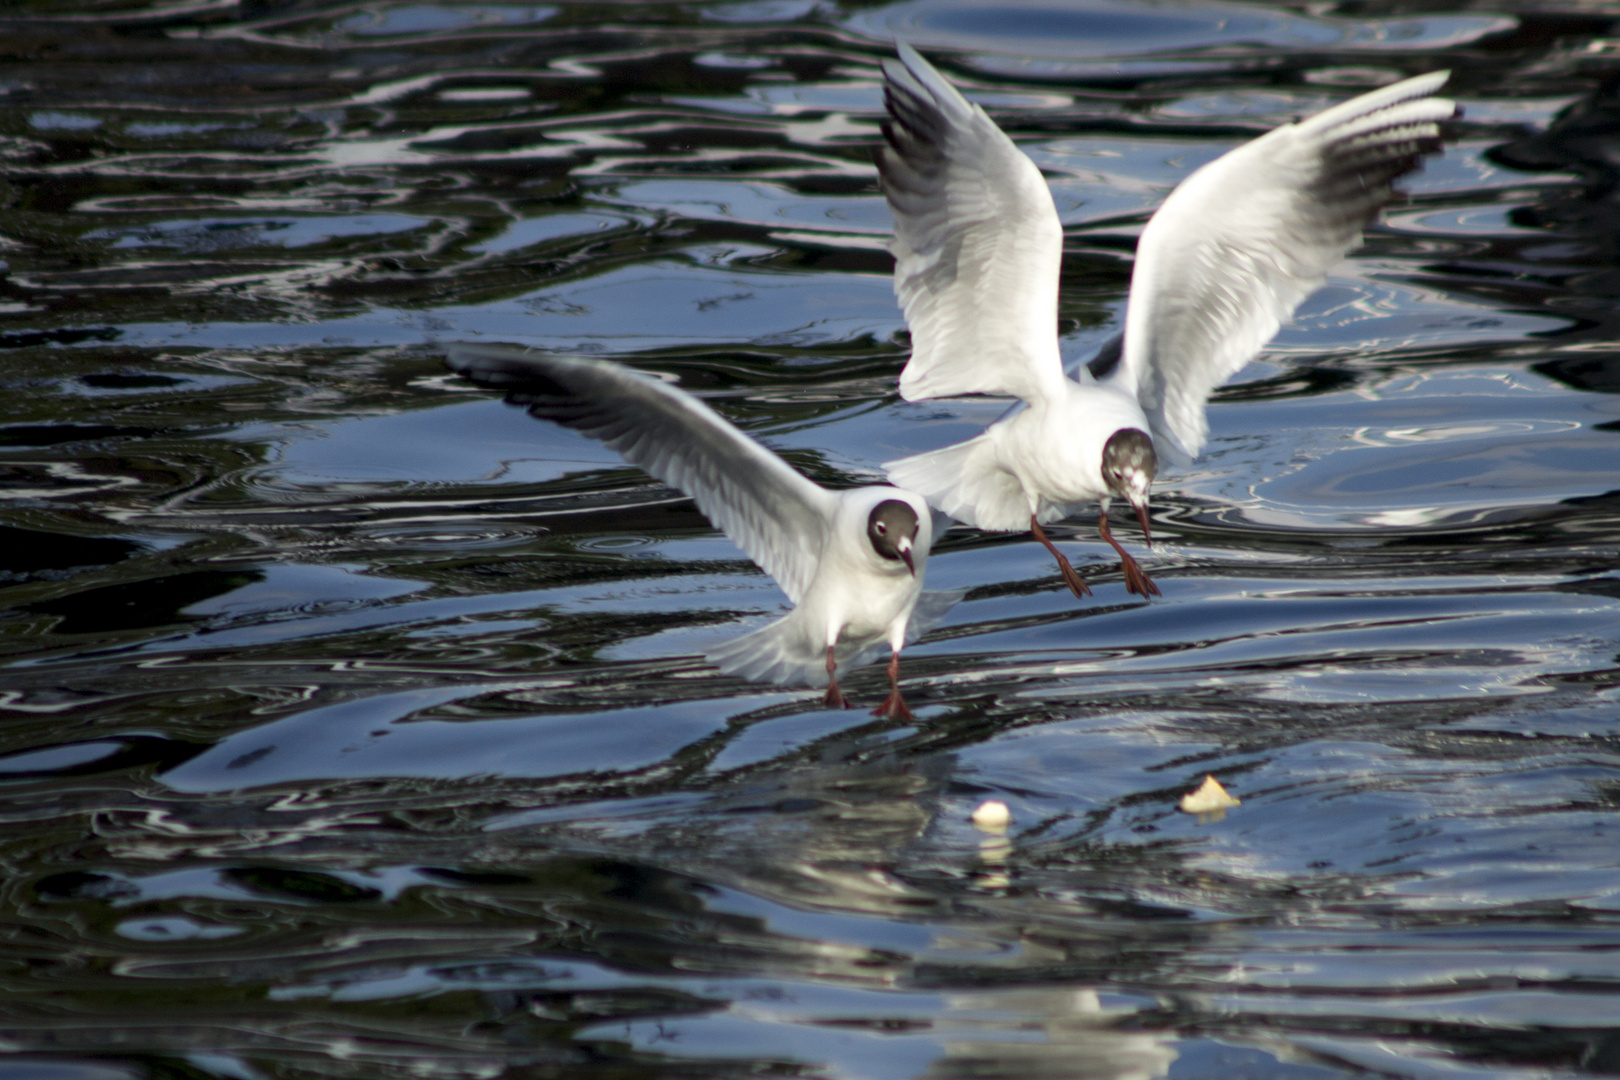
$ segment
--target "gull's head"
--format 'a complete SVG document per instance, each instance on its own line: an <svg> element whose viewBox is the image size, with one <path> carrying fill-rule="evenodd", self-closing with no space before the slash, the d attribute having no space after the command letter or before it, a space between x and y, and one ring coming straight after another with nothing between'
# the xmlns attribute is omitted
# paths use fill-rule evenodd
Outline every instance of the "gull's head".
<svg viewBox="0 0 1620 1080"><path fill-rule="evenodd" d="M1146 539L1151 542L1147 510L1148 490L1156 474L1157 461L1151 438L1143 431L1133 428L1124 428L1117 431L1107 440L1102 453L1102 475L1110 494L1126 499L1135 510Z"/></svg>
<svg viewBox="0 0 1620 1080"><path fill-rule="evenodd" d="M910 572L915 575L912 551L920 527L918 515L911 505L901 500L888 499L874 507L869 517L867 528L868 539L876 553L884 559L904 562Z"/></svg>

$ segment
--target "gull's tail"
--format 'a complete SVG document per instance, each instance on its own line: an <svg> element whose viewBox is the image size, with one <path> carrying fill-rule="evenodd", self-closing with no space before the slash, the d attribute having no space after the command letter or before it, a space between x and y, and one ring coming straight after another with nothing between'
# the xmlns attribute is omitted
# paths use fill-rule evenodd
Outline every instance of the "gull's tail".
<svg viewBox="0 0 1620 1080"><path fill-rule="evenodd" d="M828 683L824 654L809 642L803 626L790 613L757 630L717 646L706 654L706 659L724 673L752 681L791 686L823 687Z"/></svg>
<svg viewBox="0 0 1620 1080"><path fill-rule="evenodd" d="M952 607L964 598L966 590L954 589L948 590L922 591L908 622L904 642L908 647L940 623Z"/></svg>
<svg viewBox="0 0 1620 1080"><path fill-rule="evenodd" d="M704 657L722 672L748 680L788 686L824 687L828 683L824 651L814 643L804 624L791 613L763 627L713 648ZM909 619L904 642L909 645L938 624L948 612L965 595L963 590L922 591ZM841 640L835 654L836 674L841 678L848 669L873 661L887 646L882 636L860 642Z"/></svg>
<svg viewBox="0 0 1620 1080"><path fill-rule="evenodd" d="M929 504L967 525L993 531L1017 531L1029 528L1029 503L1017 478L999 467L987 434L938 450L884 463L883 467L892 483L922 495Z"/></svg>

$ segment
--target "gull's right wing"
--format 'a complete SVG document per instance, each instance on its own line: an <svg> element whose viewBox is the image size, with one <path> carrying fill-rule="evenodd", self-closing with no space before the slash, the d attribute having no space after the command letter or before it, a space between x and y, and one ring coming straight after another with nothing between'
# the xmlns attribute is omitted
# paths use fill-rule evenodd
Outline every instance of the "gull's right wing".
<svg viewBox="0 0 1620 1080"><path fill-rule="evenodd" d="M601 442L648 473L690 495L708 519L776 580L791 601L797 603L813 579L838 498L794 470L775 454L731 425L698 399L652 377L606 361L554 355L510 346L455 344L447 347L449 367L478 384L505 391L537 417L567 426Z"/></svg>
<svg viewBox="0 0 1620 1080"><path fill-rule="evenodd" d="M875 153L881 185L895 216L895 289L910 328L913 352L898 385L907 400L967 394L1006 394L1032 401L1061 391L1063 376L1057 338L1057 298L1062 242L1061 227L1048 185L1035 165L978 106L971 104L909 45L899 45L900 62L885 62L886 143Z"/></svg>
<svg viewBox="0 0 1620 1080"><path fill-rule="evenodd" d="M1455 103L1434 96L1449 74L1435 71L1365 94L1297 123L1282 126L1199 168L1181 183L1151 219L1138 244L1125 325L1123 361L1110 377L1133 387L1152 425L1158 449L1172 448L1191 459L1208 438L1204 404L1213 389L1252 360L1302 301L1324 283L1328 270L1362 239L1362 232L1392 196L1392 181L1441 148L1440 122L1455 116Z"/></svg>

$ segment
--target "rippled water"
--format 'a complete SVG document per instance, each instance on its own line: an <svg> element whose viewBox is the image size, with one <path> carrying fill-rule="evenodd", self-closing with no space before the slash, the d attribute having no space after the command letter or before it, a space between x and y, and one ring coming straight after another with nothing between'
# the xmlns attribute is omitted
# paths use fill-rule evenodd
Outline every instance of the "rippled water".
<svg viewBox="0 0 1620 1080"><path fill-rule="evenodd" d="M0 923L0 1078L266 1077L1535 1077L1620 1074L1620 480L1618 15L1581 0L1259 6L1095 0L536 4L297 0L17 0L0 11L0 761L4 913ZM972 434L1001 404L897 401L893 382L907 354L870 155L881 108L877 65L898 35L926 49L1006 126L1050 176L1065 223L1064 353L1078 360L1119 328L1136 233L1180 176L1243 139L1369 86L1445 65L1467 116L1405 200L1213 408L1211 451L1155 495L1152 604L1129 597L1088 519L1056 530L1097 591L1079 604L1028 539L952 529L929 567L930 585L971 591L903 670L918 722L897 725L719 676L696 655L781 610L782 595L684 501L593 445L449 377L435 342L475 338L585 351L674 375L824 483L868 480L879 461ZM1221 821L1198 821L1176 805L1209 772L1243 801ZM987 796L1013 808L1006 836L975 830L967 816ZM849 680L852 697L875 704L885 685L877 667Z"/></svg>

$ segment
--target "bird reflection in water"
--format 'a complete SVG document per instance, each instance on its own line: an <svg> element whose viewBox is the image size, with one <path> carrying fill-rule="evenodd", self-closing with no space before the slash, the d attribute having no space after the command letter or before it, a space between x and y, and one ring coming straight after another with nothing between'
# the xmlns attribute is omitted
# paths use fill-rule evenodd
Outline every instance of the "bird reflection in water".
<svg viewBox="0 0 1620 1080"><path fill-rule="evenodd" d="M945 1024L951 1023L951 1014L975 1016L975 1025L991 1029L979 1038L945 1040L943 1056L935 1060L923 1076L940 1080L1010 1078L1021 1080L1060 1078L1067 1080L1145 1080L1166 1075L1177 1054L1166 1036L1148 1032L1119 1030L1120 1021L1135 1014L1133 1009L1106 1007L1095 989L1057 986L948 995ZM1005 1036L993 1034L999 1028Z"/></svg>
<svg viewBox="0 0 1620 1080"><path fill-rule="evenodd" d="M976 809L971 817L974 827L984 835L979 844L979 858L985 870L976 879L976 884L985 889L1003 890L1011 883L1005 868L1013 846L1006 832L1011 824L1011 815L1006 804L998 800L987 800Z"/></svg>

